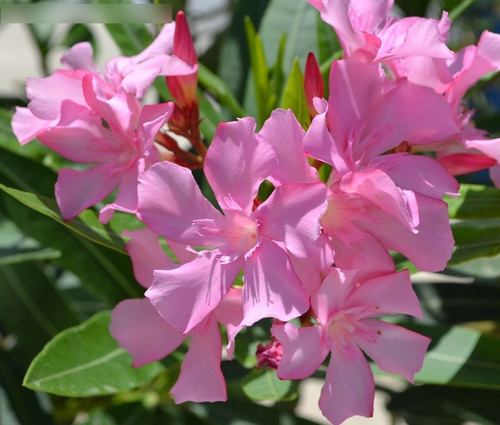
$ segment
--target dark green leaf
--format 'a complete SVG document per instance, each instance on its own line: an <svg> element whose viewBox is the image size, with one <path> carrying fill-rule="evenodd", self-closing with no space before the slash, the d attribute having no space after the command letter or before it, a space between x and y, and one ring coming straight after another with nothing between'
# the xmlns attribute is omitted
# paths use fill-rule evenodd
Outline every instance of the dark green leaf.
<svg viewBox="0 0 500 425"><path fill-rule="evenodd" d="M114 394L145 385L149 382L165 368L158 363L154 363L137 368L131 367L131 358L127 351L119 347L117 342L111 337L108 329L110 321L110 312L102 312L97 314L83 324L62 332L46 345L30 366L24 381L24 385L34 390L38 390L66 396L79 397Z"/></svg>
<svg viewBox="0 0 500 425"><path fill-rule="evenodd" d="M8 333L15 336L18 341L18 348L26 355L28 362L35 356L45 343L62 330L79 322L65 300L47 278L40 264L32 262L0 266L0 317L0 321L6 329Z"/></svg>
<svg viewBox="0 0 500 425"><path fill-rule="evenodd" d="M461 184L459 197L444 197L448 204L450 218L465 219L475 219L496 218L500 217L500 190L495 187L490 187L481 185Z"/></svg>

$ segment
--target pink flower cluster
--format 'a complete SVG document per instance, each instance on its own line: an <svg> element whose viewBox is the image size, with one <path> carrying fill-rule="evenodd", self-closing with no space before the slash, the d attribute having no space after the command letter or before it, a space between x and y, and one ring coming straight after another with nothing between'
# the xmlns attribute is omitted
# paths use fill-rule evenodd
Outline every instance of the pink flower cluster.
<svg viewBox="0 0 500 425"><path fill-rule="evenodd" d="M172 392L176 402L226 400L226 388L221 369L221 324L227 331L226 359L232 359L238 331L265 318L272 318L272 342L258 349L259 364L275 368L280 379L302 379L312 375L330 354L327 373L319 404L324 415L335 425L354 415L371 416L373 408L374 381L365 353L384 371L398 374L410 381L421 366L430 339L379 319L383 315L405 314L417 317L423 316L407 270L397 272L390 251L404 254L420 271L443 271L454 246L444 194L457 195L460 186L452 175L490 168L492 179L500 186L500 141L476 129L461 99L483 74L500 69L500 35L485 32L477 44L455 53L445 45L451 23L445 12L440 20L390 17L392 0L309 0L336 32L344 50L344 59L333 62L328 80L330 97L323 100L323 82L313 55L308 58L305 74L305 92L312 121L305 130L290 110L276 109L258 132L254 118L246 117L219 125L208 149L201 144L196 87L196 56L183 13L165 27L152 45L138 56L111 60L103 76L95 69L89 44L77 44L62 58L65 68L44 79L30 79L27 84L29 106L17 110L12 124L21 144L35 138L72 161L92 165L84 170L61 169L55 192L64 218L70 219L119 188L115 202L101 209L101 221L109 221L115 209L135 214L148 228L126 233L130 240L127 246L138 282L146 288L146 298L122 301L112 313L111 334L131 353L135 367L165 357L190 337L189 349ZM175 102L144 107L139 100L158 75L164 75ZM190 169L202 168L218 203L214 206L204 197ZM199 155L183 151L163 128L165 124L174 132L189 139ZM159 235L164 237L179 261L175 264L159 245ZM320 179L318 169L332 169L326 181ZM263 187L271 188L269 197L261 195ZM416 154L435 151L435 157Z"/></svg>

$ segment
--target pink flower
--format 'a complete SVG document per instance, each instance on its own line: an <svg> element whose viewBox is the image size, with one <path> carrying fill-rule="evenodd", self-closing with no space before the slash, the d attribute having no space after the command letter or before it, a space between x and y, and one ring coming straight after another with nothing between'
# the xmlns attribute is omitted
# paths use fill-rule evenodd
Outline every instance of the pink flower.
<svg viewBox="0 0 500 425"><path fill-rule="evenodd" d="M218 323L223 324L231 332L242 319L241 290L231 289L213 313L209 315L187 334L182 334L164 321L148 299L127 299L118 304L113 311L110 332L120 345L130 352L135 367L159 360L171 353L190 337L189 349L185 357L178 380L172 389L176 404L189 400L198 402L213 401L223 401L227 399L225 381L220 369L221 355L221 338ZM126 246L133 262L134 272L141 284L147 288L151 284L155 268L172 266L173 262L165 253L159 245L158 236L148 229L140 229L125 233L132 239ZM169 246L181 260L190 260L197 255L183 247L170 242ZM234 349L234 338L229 335L228 358L230 358Z"/></svg>
<svg viewBox="0 0 500 425"><path fill-rule="evenodd" d="M140 219L156 232L175 242L214 249L202 251L198 257L189 263L155 272L153 284L146 294L164 318L179 331L187 332L203 320L218 304L231 287L239 271L243 269L243 291L244 319L240 326L250 325L264 317L275 317L285 321L304 313L309 307L308 297L301 282L294 271L288 253L304 258L308 255L308 247L320 237L319 220L325 209L325 186L321 182L286 184L277 187L268 199L261 204L255 202L260 184L267 178L275 166L276 159L272 149L255 131L255 121L251 118L243 118L238 121L219 125L205 160L205 173L222 210L223 215L204 198L190 171L170 163L157 164L141 175L139 187L139 205L138 212Z"/></svg>
<svg viewBox="0 0 500 425"><path fill-rule="evenodd" d="M430 158L399 153L386 154L404 142L425 145L438 140L445 140L459 131L452 117L450 105L433 90L403 81L391 82L378 65L346 60L333 63L330 78L330 97L327 107L318 103L325 110L314 118L303 140L303 148L310 156L333 166L328 189L328 208L320 222L331 237L335 252L349 251L358 256L358 245L368 238L375 238L388 250L394 250L406 255L420 270L435 271L443 269L451 255L453 240L448 220L447 207L442 200L443 193L456 193L459 184L439 163ZM347 263L336 265L349 269L352 264L347 255Z"/></svg>
<svg viewBox="0 0 500 425"><path fill-rule="evenodd" d="M27 80L27 92L30 102L27 108L18 108L12 120L13 130L22 145L37 137L44 144L71 161L91 165L88 169L81 171L66 169L60 170L56 188L56 197L64 219L71 219L87 208L102 200L119 185L116 201L102 208L100 218L104 222L109 220L116 209L134 213L137 202L137 174L162 158L153 143L156 134L173 113L173 103L168 103L143 107L138 100L158 75L180 75L193 74L197 70L172 55L174 24L167 24L149 47L136 56L116 58L108 62L105 75L101 77L92 59L92 49L89 43L78 43L63 56L62 62L69 69L59 70L47 78L32 78Z"/></svg>
<svg viewBox="0 0 500 425"><path fill-rule="evenodd" d="M312 313L317 322L317 326L297 327L291 324L273 325L272 334L282 345L283 355L276 372L281 379L303 379L314 373L331 352L326 378L321 394L319 405L325 417L335 425L354 415L371 416L373 411L374 383L371 370L363 352L373 359L382 370L401 375L412 383L414 374L421 368L430 339L395 325L378 320L373 317L389 314L407 314L422 317L417 298L412 290L408 271L395 273L364 281L360 281L356 270L343 271L333 267L321 287L311 298Z"/></svg>
<svg viewBox="0 0 500 425"><path fill-rule="evenodd" d="M450 58L454 55L445 44L451 22L444 12L441 21L415 17L399 19L387 16L393 5L393 0L307 0L320 11L322 19L334 27L344 51L344 59L354 59L369 63L374 62L387 62L397 58L412 56L420 56L438 58Z"/></svg>

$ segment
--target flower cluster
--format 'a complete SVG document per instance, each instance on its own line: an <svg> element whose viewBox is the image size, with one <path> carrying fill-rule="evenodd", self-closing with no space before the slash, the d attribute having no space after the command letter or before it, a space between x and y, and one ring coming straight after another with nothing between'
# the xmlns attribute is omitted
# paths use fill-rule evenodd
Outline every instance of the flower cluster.
<svg viewBox="0 0 500 425"><path fill-rule="evenodd" d="M440 20L389 16L393 1L331 0L308 0L337 33L345 55L332 63L328 79L329 99L323 99L323 80L313 55L307 59L304 88L311 120L304 129L291 110L276 109L259 130L252 116L219 124L207 150L200 137L197 89L197 59L183 13L178 14L176 23L167 24L152 45L138 56L111 60L103 76L95 69L89 44L77 44L62 58L65 68L44 79L30 79L27 84L29 106L17 110L12 125L21 144L35 138L71 161L92 165L84 170L62 169L56 185L56 195L63 217L69 220L118 189L116 200L100 209L100 221L107 222L116 209L134 214L148 227L124 234L131 239L127 246L138 282L146 289L146 298L122 301L113 311L111 333L131 354L136 367L171 354L189 336L189 348L172 393L176 402L226 400L226 388L221 369L221 324L227 331L226 359L232 359L238 331L268 317L272 319L272 342L258 349L259 365L275 368L280 379L302 379L312 375L330 354L326 378L319 402L323 414L335 425L354 415L371 416L373 408L374 381L365 353L384 371L398 374L410 381L422 365L429 338L381 320L380 316L399 314L423 316L407 270L397 271L390 251L405 255L420 271L442 271L450 258L454 244L443 194L457 196L459 186L453 175L489 168L494 182L500 186L500 141L473 127L472 112L465 109L462 98L484 73L500 69L500 35L485 32L477 44L455 53L445 45L451 23L445 12ZM139 101L156 77L165 76L174 102L145 106ZM207 201L191 172L201 167L218 204ZM174 263L159 245L159 235L165 238L178 261ZM172 132L191 141L191 151L180 149Z"/></svg>

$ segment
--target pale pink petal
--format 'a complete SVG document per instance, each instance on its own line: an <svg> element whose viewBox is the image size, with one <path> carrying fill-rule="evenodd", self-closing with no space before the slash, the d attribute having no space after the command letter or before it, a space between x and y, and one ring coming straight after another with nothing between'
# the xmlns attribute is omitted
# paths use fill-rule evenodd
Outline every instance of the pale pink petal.
<svg viewBox="0 0 500 425"><path fill-rule="evenodd" d="M79 171L70 169L61 169L58 173L58 178L55 187L55 196L60 209L62 217L66 220L70 220L87 208L95 204L105 198L121 182L121 175L117 173L106 164L83 171Z"/></svg>
<svg viewBox="0 0 500 425"><path fill-rule="evenodd" d="M282 344L283 350L283 356L278 366L277 375L280 379L303 379L312 375L319 367L326 358L330 350L323 341L323 328L318 326L304 327L299 328L289 323L283 325L278 325L274 324L271 329L272 335Z"/></svg>
<svg viewBox="0 0 500 425"><path fill-rule="evenodd" d="M490 168L490 177L495 185L496 187L500 187L500 166L497 165Z"/></svg>
<svg viewBox="0 0 500 425"><path fill-rule="evenodd" d="M139 198L138 211L139 218L152 229L156 232L176 242L200 246L205 246L205 239L197 232L197 227L193 226L193 221L200 219L218 219L222 216L203 196L190 170L169 162L162 162L154 165L146 171L140 174L139 179L138 194Z"/></svg>
<svg viewBox="0 0 500 425"><path fill-rule="evenodd" d="M330 90L329 107L327 115L329 129L340 153L347 152L348 142L356 143L358 139L367 141L364 145L357 147L360 151L355 159L360 159L364 154L362 150L368 148L372 150L377 149L377 153L384 152L387 148L379 148L378 144L371 146L374 142L368 139L367 134L375 132L371 139L383 134L391 129L387 125L388 118L382 122L374 117L386 110L385 99L385 93L394 88L395 83L389 80L382 71L379 64L367 64L352 60L335 61L331 69L329 83ZM412 102L413 106L413 99L407 98L404 103ZM371 124L365 124L369 118ZM392 148L403 140L399 140ZM397 121L391 120L392 125Z"/></svg>
<svg viewBox="0 0 500 425"><path fill-rule="evenodd" d="M86 104L83 94L82 85L82 81L84 77L90 74L88 71L80 70L76 71L62 70L56 70L51 76L44 78L28 78L26 82L26 87L27 95L30 100L28 108L33 114L39 118L49 120L58 119L60 116L60 109L63 100L69 99L78 104L82 105Z"/></svg>
<svg viewBox="0 0 500 425"><path fill-rule="evenodd" d="M143 147L150 149L157 133L168 120L173 112L174 108L174 104L170 102L153 105L146 105L142 108L139 119L137 134L139 138L143 141Z"/></svg>
<svg viewBox="0 0 500 425"><path fill-rule="evenodd" d="M221 123L217 128L213 140L209 148L205 159L204 168L208 180L222 209L233 209L233 200L246 214L250 214L259 187L263 180L267 178L276 164L274 153L268 143L258 139L255 133L255 120L248 116L235 122Z"/></svg>
<svg viewBox="0 0 500 425"><path fill-rule="evenodd" d="M380 61L390 59L395 57L418 56L424 56L447 59L453 57L453 53L446 45L446 41L441 32L439 22L433 19L418 18L416 19L412 17L400 19L387 28L389 29L378 35L382 40L382 45L377 55L376 60Z"/></svg>
<svg viewBox="0 0 500 425"><path fill-rule="evenodd" d="M324 279L323 283L316 293L311 296L311 307L317 318L320 325L327 325L331 317L334 312L338 312L344 308L345 301L353 290L352 281L356 274L356 270L342 270L332 267L327 275Z"/></svg>
<svg viewBox="0 0 500 425"><path fill-rule="evenodd" d="M123 235L132 239L126 244L126 248L131 258L135 277L140 284L145 288L149 288L153 280L153 271L156 269L163 269L173 264L172 260L162 249L159 242L158 235L147 228L144 228L130 231L128 230L123 231Z"/></svg>
<svg viewBox="0 0 500 425"><path fill-rule="evenodd" d="M373 414L374 388L374 382L373 375L368 363L361 351L354 345L352 351L353 357L348 357L339 350L332 351L331 357L327 371L325 383L322 389L319 401L319 406L324 416L334 425L339 425L345 420L353 416L358 415L370 418Z"/></svg>
<svg viewBox="0 0 500 425"><path fill-rule="evenodd" d="M227 360L231 360L234 353L235 345L235 339L236 335L243 326L240 326L244 316L243 312L242 295L242 290L238 288L231 288L226 295L221 301L214 311L215 316L218 322L225 326L228 334L228 343L226 349Z"/></svg>
<svg viewBox="0 0 500 425"><path fill-rule="evenodd" d="M397 374L412 382L414 374L421 369L428 346L430 342L430 338L424 336L395 325L377 320L369 319L362 319L363 325L372 329L377 336L374 342L367 341L362 338L357 338L356 342L360 347L377 365L380 369L386 372Z"/></svg>
<svg viewBox="0 0 500 425"><path fill-rule="evenodd" d="M335 265L342 269L356 269L358 278L362 281L366 280L386 274L395 272L395 267L394 262L391 256L375 237L366 232L361 239L346 245L339 237L333 237L331 242L334 252L334 257Z"/></svg>
<svg viewBox="0 0 500 425"><path fill-rule="evenodd" d="M217 322L213 317L209 317L208 319L190 332L191 339L188 352L185 356L181 367L181 371L177 382L171 390L176 404L182 403L186 401L203 402L208 402L223 401L227 400L225 380L220 368L221 358L221 338Z"/></svg>
<svg viewBox="0 0 500 425"><path fill-rule="evenodd" d="M345 301L345 309L358 306L363 306L368 309L366 315L375 316L386 314L406 314L421 318L423 317L418 298L413 290L408 270L402 271L382 276L363 282L355 289Z"/></svg>
<svg viewBox="0 0 500 425"><path fill-rule="evenodd" d="M381 210L395 218L412 232L415 232L415 228L418 224L418 216L412 216L409 201L402 190L396 186L394 182L383 171L375 169L369 169L346 174L339 183L340 190L345 193L350 193L361 196Z"/></svg>
<svg viewBox="0 0 500 425"><path fill-rule="evenodd" d="M259 133L265 141L272 145L276 153L276 157L278 162L273 168L269 180L276 186L282 184L298 182L317 182L318 178L316 170L310 166L307 158L302 149L302 143L305 133L292 111L288 110L277 109L272 112L271 117L267 120Z"/></svg>
<svg viewBox="0 0 500 425"><path fill-rule="evenodd" d="M59 120L59 116L52 120L48 120L39 118L31 112L29 108L21 107L16 107L16 111L13 116L11 122L12 129L20 144L23 145L37 137L39 134L56 125Z"/></svg>
<svg viewBox="0 0 500 425"><path fill-rule="evenodd" d="M219 260L220 254L216 251L205 251L192 261L178 266L173 266L164 270L155 270L153 283L145 294L160 313L164 319L181 332L186 333L202 321L211 311L215 309L222 299L226 295L242 266L242 261L237 261L223 265Z"/></svg>
<svg viewBox="0 0 500 425"><path fill-rule="evenodd" d="M182 343L186 336L180 333L163 320L156 310L151 304L148 299L127 299L118 304L113 310L111 318L111 323L109 327L111 335L117 340L121 347L129 351L133 359L133 366L138 367L151 362L159 360L172 352Z"/></svg>
<svg viewBox="0 0 500 425"><path fill-rule="evenodd" d="M375 159L369 165L384 170L398 186L405 189L415 191L441 200L444 194L453 195L458 194L459 184L455 178L437 161L432 158L421 155L410 155L402 153L398 154L384 155Z"/></svg>
<svg viewBox="0 0 500 425"><path fill-rule="evenodd" d="M245 262L243 279L244 283L242 295L244 310L244 319L242 324L248 326L265 317L272 317L285 321L298 317L309 309L309 300L301 282L294 271L286 253L273 242L263 240L261 244Z"/></svg>
<svg viewBox="0 0 500 425"><path fill-rule="evenodd" d="M461 132L454 120L451 107L444 97L430 88L417 85L404 80L399 80L397 88L388 93L384 98L383 105L378 109L374 109L371 118L373 124L382 127L386 126L391 129L380 142L370 150L368 156L372 158L399 145L402 141L407 141L412 144L418 144L423 145L446 140L455 135Z"/></svg>
<svg viewBox="0 0 500 425"><path fill-rule="evenodd" d="M476 149L491 158L496 160L496 161L500 162L500 138L493 139L465 140L464 144L467 149Z"/></svg>
<svg viewBox="0 0 500 425"><path fill-rule="evenodd" d="M463 66L455 76L454 82L451 84L446 96L449 102L454 106L459 104L469 88L476 84L481 77L489 72L500 69L500 34L496 34L488 31L484 31L481 36L476 48L469 46L465 56Z"/></svg>
<svg viewBox="0 0 500 425"><path fill-rule="evenodd" d="M41 134L38 137L41 142L62 156L74 162L81 163L92 163L97 164L111 162L117 160L117 155L123 154L127 147L123 146L123 142L107 129L102 126L101 119L90 112L87 108L68 100L63 102L63 112L61 116L61 125L54 126Z"/></svg>
<svg viewBox="0 0 500 425"><path fill-rule="evenodd" d="M378 30L385 26L388 19L388 15L393 6L394 0L351 0L351 7L349 13L354 26L358 31L364 31L376 34Z"/></svg>
<svg viewBox="0 0 500 425"><path fill-rule="evenodd" d="M348 172L354 165L349 160L350 158L345 155L345 151L346 147L343 141L338 139L334 141L327 125L327 113L320 113L314 117L303 140L303 150L315 158L333 166L338 174L342 175ZM336 145L339 141L339 146Z"/></svg>
<svg viewBox="0 0 500 425"><path fill-rule="evenodd" d="M192 260L198 256L197 252L193 250L190 246L184 244L180 244L169 240L168 244L173 253L180 263L186 263Z"/></svg>
<svg viewBox="0 0 500 425"><path fill-rule="evenodd" d="M140 172L144 170L145 167L143 158L141 158L129 165L122 174L122 178L115 201L112 203L108 204L100 210L99 221L106 224L113 216L116 209L117 210L133 214L137 212L138 199L137 194L138 176Z"/></svg>
<svg viewBox="0 0 500 425"><path fill-rule="evenodd" d="M362 32L354 26L350 16L351 0L324 0L321 12L321 18L328 23L334 28L336 33L343 48L345 58L350 58L366 62L372 62L380 46L380 40L376 37L366 32Z"/></svg>
<svg viewBox="0 0 500 425"><path fill-rule="evenodd" d="M386 249L398 251L411 260L420 271L442 271L446 266L448 261L451 257L454 241L449 222L447 204L443 201L415 193L420 220L420 224L416 228L418 233L412 233L398 221L386 215L382 216L376 211L371 212L372 217L376 220L376 226L365 223L359 224L381 241Z"/></svg>
<svg viewBox="0 0 500 425"><path fill-rule="evenodd" d="M308 254L308 245L319 237L320 233L319 220L327 208L326 195L326 186L322 183L304 183L281 185L270 196L254 213L254 217L262 223L259 230L261 235L265 235L273 240L284 242L286 249L296 256L303 258Z"/></svg>
<svg viewBox="0 0 500 425"><path fill-rule="evenodd" d="M73 70L86 70L98 74L99 72L93 60L93 52L92 45L88 42L82 42L74 45L67 52L62 55L61 59L61 63L66 66L66 68Z"/></svg>
<svg viewBox="0 0 500 425"><path fill-rule="evenodd" d="M306 257L301 258L291 255L290 258L295 271L302 282L305 289L308 294L311 295L320 287L324 277L326 276L330 268L334 262L332 248L329 240L325 233L321 233L318 239L312 244L305 245L307 252Z"/></svg>

